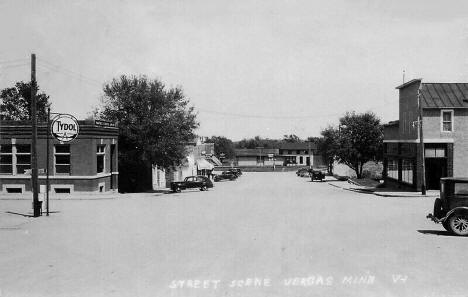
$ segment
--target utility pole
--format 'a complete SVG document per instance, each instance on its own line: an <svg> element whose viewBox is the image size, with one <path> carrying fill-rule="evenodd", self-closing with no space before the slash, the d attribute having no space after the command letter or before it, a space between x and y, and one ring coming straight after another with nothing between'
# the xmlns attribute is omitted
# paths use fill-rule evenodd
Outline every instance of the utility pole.
<svg viewBox="0 0 468 297"><path fill-rule="evenodd" d="M49 170L49 166L50 160L49 162L50 156L49 157L50 145L49 137L50 129L50 105L47 110L47 123L46 140L46 144L47 148L46 151L47 156L46 161L46 216L49 216L49 193L50 189Z"/></svg>
<svg viewBox="0 0 468 297"><path fill-rule="evenodd" d="M425 166L425 154L424 147L423 126L423 111L422 107L421 98L422 80L421 80L417 95L418 102L419 116L419 147L421 159L421 173L422 177L421 182L421 193L422 195L426 195L426 187Z"/></svg>
<svg viewBox="0 0 468 297"><path fill-rule="evenodd" d="M40 206L38 196L38 180L37 157L37 113L36 90L36 58L35 54L31 54L31 104L30 117L32 124L32 148L31 155L32 153L31 164L32 183L33 199L33 217L40 217Z"/></svg>
<svg viewBox="0 0 468 297"><path fill-rule="evenodd" d="M262 167L264 165L262 161L262 150L264 147L262 146L260 146L255 148L259 149L259 159L260 159L259 161L261 164Z"/></svg>
<svg viewBox="0 0 468 297"><path fill-rule="evenodd" d="M308 141L308 148L309 162L309 166L310 170L312 168L312 164L311 151L311 143L312 142Z"/></svg>

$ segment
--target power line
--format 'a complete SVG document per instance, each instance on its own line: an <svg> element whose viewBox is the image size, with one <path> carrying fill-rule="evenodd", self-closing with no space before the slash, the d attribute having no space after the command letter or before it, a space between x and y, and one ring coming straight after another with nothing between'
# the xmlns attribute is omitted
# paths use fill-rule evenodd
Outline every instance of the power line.
<svg viewBox="0 0 468 297"><path fill-rule="evenodd" d="M15 64L20 62L23 63L28 63L29 60L27 59L15 59L11 60L2 60L1 59L0 64L10 64L14 63Z"/></svg>
<svg viewBox="0 0 468 297"><path fill-rule="evenodd" d="M24 63L10 64L4 65L0 65L0 70L3 69L17 68L18 67L27 66L30 64L26 62Z"/></svg>
<svg viewBox="0 0 468 297"><path fill-rule="evenodd" d="M98 82L98 81L79 74L62 68L57 66L50 66L46 64L39 64L39 66L45 70L52 71L64 74L81 81L82 82L101 87L103 83Z"/></svg>
<svg viewBox="0 0 468 297"><path fill-rule="evenodd" d="M97 85L101 87L102 83L81 73L70 70L61 66L56 65L43 59L39 60L38 58L38 62L40 62L40 66L45 68L49 70L59 72L73 77L82 81Z"/></svg>
<svg viewBox="0 0 468 297"><path fill-rule="evenodd" d="M257 115L251 114L231 113L215 111L197 108L195 109L201 112L225 116L239 117L242 118L249 118L270 119L285 119L283 120L292 119L301 119L316 118L320 118L331 117L341 115L341 114L336 113L338 114L317 115L295 116L279 116Z"/></svg>

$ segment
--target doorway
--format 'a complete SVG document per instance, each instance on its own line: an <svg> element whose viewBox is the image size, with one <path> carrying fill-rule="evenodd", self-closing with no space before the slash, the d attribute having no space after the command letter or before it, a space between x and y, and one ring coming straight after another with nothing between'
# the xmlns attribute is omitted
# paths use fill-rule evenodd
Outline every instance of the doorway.
<svg viewBox="0 0 468 297"><path fill-rule="evenodd" d="M428 190L440 190L440 178L447 176L447 158L425 158L426 176L426 182Z"/></svg>

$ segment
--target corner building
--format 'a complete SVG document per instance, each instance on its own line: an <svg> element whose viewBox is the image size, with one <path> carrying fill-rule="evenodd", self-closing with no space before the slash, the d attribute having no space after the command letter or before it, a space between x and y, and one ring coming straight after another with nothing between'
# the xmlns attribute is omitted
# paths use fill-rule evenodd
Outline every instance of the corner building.
<svg viewBox="0 0 468 297"><path fill-rule="evenodd" d="M47 123L38 123L37 159L39 174L39 184L42 189L46 182L46 168L49 172L50 192L60 194L79 192L106 192L118 190L118 129L114 124L92 121L79 121L79 134L74 140L62 144L47 132ZM31 184L31 159L32 127L30 121L0 121L0 193L23 193L32 191ZM49 139L49 152L47 152L47 135ZM47 169L47 153L49 157L49 166Z"/></svg>
<svg viewBox="0 0 468 297"><path fill-rule="evenodd" d="M421 141L419 133L419 108L422 112L425 177L427 189L436 190L440 188L440 178L453 176L460 177L468 177L468 83L426 83L419 79L415 79L396 87L399 91L399 120L390 122L384 126L384 170L386 183L396 185L401 188L420 190L422 183L422 161Z"/></svg>

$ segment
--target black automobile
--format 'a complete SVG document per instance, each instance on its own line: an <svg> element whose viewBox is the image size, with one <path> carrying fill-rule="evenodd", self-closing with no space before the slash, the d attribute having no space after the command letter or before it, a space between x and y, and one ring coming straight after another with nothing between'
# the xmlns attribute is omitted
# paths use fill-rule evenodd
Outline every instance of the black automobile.
<svg viewBox="0 0 468 297"><path fill-rule="evenodd" d="M238 177L238 176L235 172L229 171L225 171L220 174L218 174L214 175L214 181L217 182L223 180L230 180L232 181L237 179Z"/></svg>
<svg viewBox="0 0 468 297"><path fill-rule="evenodd" d="M463 236L468 236L468 178L445 177L440 179L441 186L440 189L440 198L435 199L433 213L427 215L427 217L437 223L441 223L446 230L456 235Z"/></svg>
<svg viewBox="0 0 468 297"><path fill-rule="evenodd" d="M314 169L310 169L309 171L309 175L312 181L316 180L323 181L324 178L325 180L325 173L321 170Z"/></svg>
<svg viewBox="0 0 468 297"><path fill-rule="evenodd" d="M309 170L311 169L307 168L300 168L296 171L296 175L300 177L308 177L309 175Z"/></svg>
<svg viewBox="0 0 468 297"><path fill-rule="evenodd" d="M182 190L192 188L198 188L202 191L205 191L213 187L213 184L209 178L205 176L189 176L184 179L184 181L172 182L171 182L170 186L172 191L175 192L179 192Z"/></svg>
<svg viewBox="0 0 468 297"><path fill-rule="evenodd" d="M242 172L240 168L231 168L226 171L228 171L233 173L236 174L237 178L238 177L243 174L242 173Z"/></svg>

